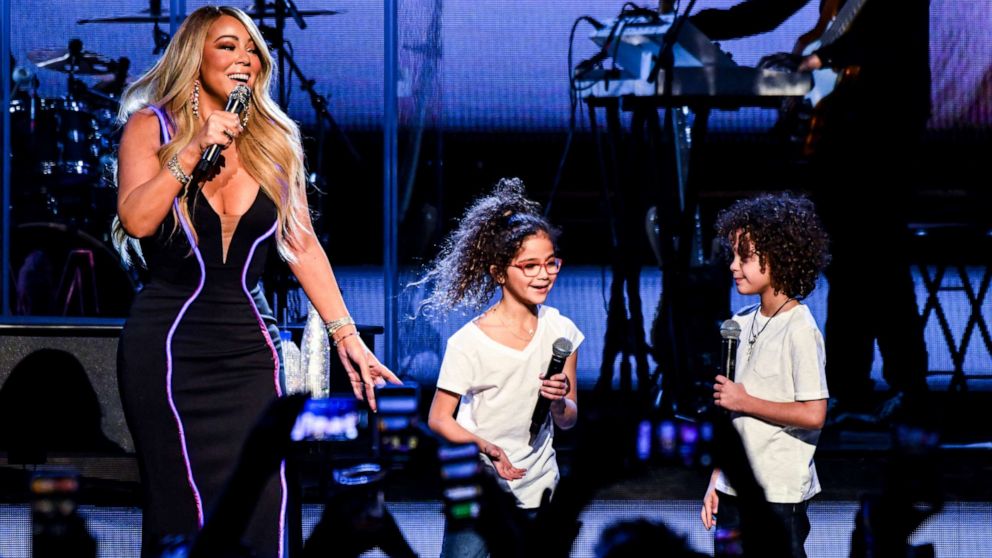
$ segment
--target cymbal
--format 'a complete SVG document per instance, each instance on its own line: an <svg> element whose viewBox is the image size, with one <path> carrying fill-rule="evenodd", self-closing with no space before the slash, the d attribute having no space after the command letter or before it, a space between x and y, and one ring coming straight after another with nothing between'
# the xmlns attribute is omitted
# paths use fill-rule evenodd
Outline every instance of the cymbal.
<svg viewBox="0 0 992 558"><path fill-rule="evenodd" d="M90 51L80 51L73 61L68 48L45 48L32 50L27 53L27 58L39 68L78 75L102 75L113 74L115 61L104 56Z"/></svg>
<svg viewBox="0 0 992 558"><path fill-rule="evenodd" d="M169 14L162 14L158 15L131 15L77 20L77 24L108 23L114 24L129 23L167 23L171 20ZM298 12L301 17L306 17L328 15L336 15L346 13L344 10L299 10ZM261 15L262 18L271 18L275 17L275 10L271 8L267 8ZM247 15L255 20L259 18L258 13L254 11L246 11ZM291 18L290 14L286 12L286 17Z"/></svg>

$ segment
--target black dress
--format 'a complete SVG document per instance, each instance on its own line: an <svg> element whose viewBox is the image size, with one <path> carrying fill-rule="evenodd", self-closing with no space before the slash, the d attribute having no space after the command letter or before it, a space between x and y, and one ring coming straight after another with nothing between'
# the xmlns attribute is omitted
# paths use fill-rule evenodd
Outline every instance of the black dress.
<svg viewBox="0 0 992 558"><path fill-rule="evenodd" d="M199 242L193 247L189 228L183 219L173 235L173 216L167 217L158 235L140 242L150 279L134 301L117 350L119 387L130 432L135 443L144 492L142 556L153 556L162 537L194 534L203 524L232 470L248 432L268 403L281 393L278 350L258 308L258 282L275 237L277 213L274 204L260 189L254 202L237 224L224 262L220 218L202 195L187 202ZM260 557L282 557L285 520L285 472L283 467L264 489L244 539Z"/></svg>

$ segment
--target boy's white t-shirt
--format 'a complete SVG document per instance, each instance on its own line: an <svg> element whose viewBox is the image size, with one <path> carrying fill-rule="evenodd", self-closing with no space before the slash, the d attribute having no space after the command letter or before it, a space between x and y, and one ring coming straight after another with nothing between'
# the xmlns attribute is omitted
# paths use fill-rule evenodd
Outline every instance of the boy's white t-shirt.
<svg viewBox="0 0 992 558"><path fill-rule="evenodd" d="M563 316L554 308L541 305L538 311L538 324L533 338L525 349L517 350L501 344L486 335L473 320L454 333L448 340L437 383L438 388L461 395L457 418L460 425L480 437L502 448L513 466L526 469L524 478L511 481L498 479L502 486L512 492L521 508L537 508L545 489L554 490L560 476L552 444L553 428L550 416L536 437L533 448L529 443L530 421L538 399L541 382L551 360L553 343L564 336L577 349L584 337L571 320ZM485 457L482 462L491 464Z"/></svg>
<svg viewBox="0 0 992 558"><path fill-rule="evenodd" d="M732 318L742 327L737 354L736 381L744 386L749 395L773 402L793 402L825 399L829 397L825 374L825 353L823 337L808 307L800 304L789 310L781 312L773 318L767 318L754 311L758 306L747 307ZM756 479L763 488L767 501L775 503L798 503L809 499L821 491L812 457L821 431L773 424L751 416L734 413L733 423L740 435ZM735 494L721 471L715 487L723 493ZM749 349L749 337L759 332L754 345Z"/></svg>

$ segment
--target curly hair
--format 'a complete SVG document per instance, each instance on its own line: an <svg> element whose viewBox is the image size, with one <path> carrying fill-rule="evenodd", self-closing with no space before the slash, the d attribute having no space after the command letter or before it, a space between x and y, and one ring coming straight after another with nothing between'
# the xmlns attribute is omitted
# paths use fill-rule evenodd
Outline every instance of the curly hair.
<svg viewBox="0 0 992 558"><path fill-rule="evenodd" d="M444 241L438 256L426 269L422 277L408 286L428 285L429 293L420 303L418 311L430 315L449 312L458 308L479 309L491 300L506 269L519 251L525 239L536 234L546 234L554 244L559 232L541 215L540 205L526 198L524 183L518 178L503 178L497 183L490 194L478 199L466 210L457 227Z"/></svg>
<svg viewBox="0 0 992 558"><path fill-rule="evenodd" d="M794 298L804 298L815 288L817 277L829 262L828 237L816 213L814 205L807 197L787 193L759 195L753 198L738 201L718 215L715 227L728 256L734 248L743 260L757 254L762 272L769 267L772 288Z"/></svg>

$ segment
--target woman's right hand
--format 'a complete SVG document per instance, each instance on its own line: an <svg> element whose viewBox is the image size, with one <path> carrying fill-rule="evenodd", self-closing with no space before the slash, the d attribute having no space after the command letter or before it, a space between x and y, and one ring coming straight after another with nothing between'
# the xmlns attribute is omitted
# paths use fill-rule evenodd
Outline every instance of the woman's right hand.
<svg viewBox="0 0 992 558"><path fill-rule="evenodd" d="M193 138L190 145L195 146L201 155L210 145L222 145L226 150L244 130L238 115L231 112L216 110L209 115L204 124Z"/></svg>
<svg viewBox="0 0 992 558"><path fill-rule="evenodd" d="M490 443L486 443L481 447L481 451L490 458L498 475L505 480L517 480L523 478L526 469L514 467L508 458L503 449L496 445Z"/></svg>

